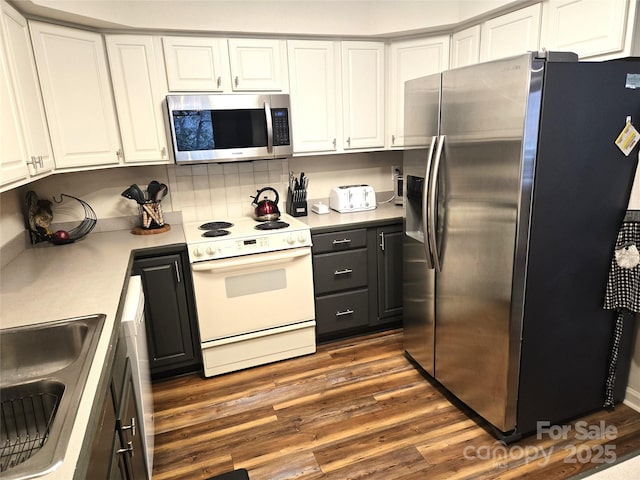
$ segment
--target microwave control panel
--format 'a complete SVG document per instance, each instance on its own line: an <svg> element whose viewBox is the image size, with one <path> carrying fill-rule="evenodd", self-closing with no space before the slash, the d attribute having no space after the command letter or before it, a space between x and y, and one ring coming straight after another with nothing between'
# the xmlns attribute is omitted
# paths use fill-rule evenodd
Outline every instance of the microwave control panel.
<svg viewBox="0 0 640 480"><path fill-rule="evenodd" d="M273 131L273 142L274 146L290 145L289 123L288 112L288 108L271 108Z"/></svg>

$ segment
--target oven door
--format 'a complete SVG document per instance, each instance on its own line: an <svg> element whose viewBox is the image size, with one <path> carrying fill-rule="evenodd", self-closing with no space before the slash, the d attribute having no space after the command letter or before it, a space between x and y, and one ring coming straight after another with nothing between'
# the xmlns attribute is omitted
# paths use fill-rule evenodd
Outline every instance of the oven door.
<svg viewBox="0 0 640 480"><path fill-rule="evenodd" d="M309 247L295 249L201 262L192 264L193 279L201 340L203 342L264 330L315 319L311 251Z"/></svg>

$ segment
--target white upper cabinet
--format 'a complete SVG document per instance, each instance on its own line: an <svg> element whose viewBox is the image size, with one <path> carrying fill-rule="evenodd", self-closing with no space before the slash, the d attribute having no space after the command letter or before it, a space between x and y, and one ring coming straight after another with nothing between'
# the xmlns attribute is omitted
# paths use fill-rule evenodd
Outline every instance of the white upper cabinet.
<svg viewBox="0 0 640 480"><path fill-rule="evenodd" d="M289 40L288 47L289 78L293 129L293 143L294 153L323 152L336 151L338 138L340 103L340 55L338 42L309 40Z"/></svg>
<svg viewBox="0 0 640 480"><path fill-rule="evenodd" d="M449 53L450 39L448 35L421 39L393 42L390 47L390 76L388 111L388 118L389 146L394 147L400 147L404 145L404 82L409 80L444 71L449 67Z"/></svg>
<svg viewBox="0 0 640 480"><path fill-rule="evenodd" d="M357 41L346 41L341 43L342 67L342 85L344 132L343 141L343 148L347 150L363 148L384 148L385 102L385 77L384 46L383 42Z"/></svg>
<svg viewBox="0 0 640 480"><path fill-rule="evenodd" d="M541 4L536 4L486 21L482 26L480 48L480 61L492 60L539 50L540 40L541 16L542 8Z"/></svg>
<svg viewBox="0 0 640 480"><path fill-rule="evenodd" d="M6 3L2 1L2 24L6 49L8 69L12 75L15 98L15 103L20 114L22 130L25 144L25 152L30 176L35 177L51 172L55 166L46 118L32 50L27 21L22 15Z"/></svg>
<svg viewBox="0 0 640 480"><path fill-rule="evenodd" d="M124 154L125 163L140 162L168 163L167 139L162 106L166 96L167 90L162 69L163 64L160 39L139 35L107 35L106 41Z"/></svg>
<svg viewBox="0 0 640 480"><path fill-rule="evenodd" d="M162 37L167 78L169 90L174 92L187 91L227 92L231 90L228 53L226 40L218 38L184 37Z"/></svg>
<svg viewBox="0 0 640 480"><path fill-rule="evenodd" d="M475 26L453 33L451 37L451 55L450 68L460 67L475 64L480 61L480 39L481 29L479 24Z"/></svg>
<svg viewBox="0 0 640 480"><path fill-rule="evenodd" d="M115 164L119 163L121 149L116 115L102 36L97 33L39 22L30 22L29 24L51 137L57 168L66 168Z"/></svg>
<svg viewBox="0 0 640 480"><path fill-rule="evenodd" d="M232 82L232 90L237 91L288 91L287 60L286 42L282 40L262 39L244 39L234 38L228 40L230 66Z"/></svg>
<svg viewBox="0 0 640 480"><path fill-rule="evenodd" d="M629 0L549 0L544 3L544 26L542 32L541 46L548 50L569 51L575 52L582 58L621 52L625 47L625 28L630 10L633 6ZM627 35L632 35L630 30Z"/></svg>
<svg viewBox="0 0 640 480"><path fill-rule="evenodd" d="M21 128L13 93L6 62L4 47L0 38L0 106L0 132L1 136L0 147L0 187L12 186L12 183L26 180L29 174L25 159L24 145Z"/></svg>
<svg viewBox="0 0 640 480"><path fill-rule="evenodd" d="M282 40L262 39L245 39L237 38L231 39L200 37L162 37L169 91L185 92L198 91L226 93L252 91L288 91L286 42Z"/></svg>

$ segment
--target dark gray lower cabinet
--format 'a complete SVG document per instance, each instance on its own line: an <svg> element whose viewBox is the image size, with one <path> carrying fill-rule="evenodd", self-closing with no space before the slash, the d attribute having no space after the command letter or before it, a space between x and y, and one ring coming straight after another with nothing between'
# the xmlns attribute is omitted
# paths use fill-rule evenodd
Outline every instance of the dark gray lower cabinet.
<svg viewBox="0 0 640 480"><path fill-rule="evenodd" d="M193 297L192 278L186 248L160 249L152 249L136 253L132 273L141 276L145 299L145 308L148 350L151 375L153 379L161 378L199 370L202 366L198 328Z"/></svg>
<svg viewBox="0 0 640 480"><path fill-rule="evenodd" d="M402 240L403 230L401 222L395 221L361 228L312 231L313 249L315 302L318 341L321 342L401 325L402 315Z"/></svg>
<svg viewBox="0 0 640 480"><path fill-rule="evenodd" d="M137 411L130 361L126 354L125 340L121 335L117 344L110 382L107 387L101 410L96 433L94 438L86 475L87 480L142 480L147 479L141 433L137 427L141 418Z"/></svg>
<svg viewBox="0 0 640 480"><path fill-rule="evenodd" d="M377 265L377 317L371 322L376 325L402 320L402 298L403 232L402 224L397 224L376 228L375 230L377 247L375 251L375 261ZM373 234L373 227L369 232Z"/></svg>

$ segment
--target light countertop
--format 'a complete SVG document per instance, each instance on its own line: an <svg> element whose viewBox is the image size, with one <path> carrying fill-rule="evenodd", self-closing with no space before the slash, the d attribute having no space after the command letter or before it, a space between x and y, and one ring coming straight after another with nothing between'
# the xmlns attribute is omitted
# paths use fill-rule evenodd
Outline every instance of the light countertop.
<svg viewBox="0 0 640 480"><path fill-rule="evenodd" d="M0 328L5 328L102 313L107 315L72 430L69 446L62 464L51 473L40 478L47 480L72 480L82 448L86 430L100 385L104 383L103 374L104 366L112 355L115 344L121 298L128 281L130 266L131 251L145 248L184 243L184 235L181 225L176 225L168 232L155 235L134 235L126 231L94 233L75 243L59 246L39 244L33 248L29 248L4 267L0 273Z"/></svg>
<svg viewBox="0 0 640 480"><path fill-rule="evenodd" d="M169 232L153 235L133 235L127 230L92 233L78 242L59 246L40 244L25 250L0 270L0 329L102 313L107 315L72 431L69 445L63 464L47 476L39 477L45 480L67 480L72 478L82 450L83 441L100 386L105 384L104 367L113 355L124 297L130 273L133 251L148 248L185 243L182 225L174 224ZM403 208L392 203L380 203L375 210L341 214L334 211L320 216L310 211L307 217L297 217L314 229L349 227L402 218Z"/></svg>
<svg viewBox="0 0 640 480"><path fill-rule="evenodd" d="M300 220L310 226L313 230L317 230L326 228L343 227L347 228L361 226L366 226L367 223L373 223L388 220L402 220L404 210L402 206L394 204L393 201L386 203L378 203L377 209L359 212L340 213L331 209L328 214L317 214L311 211L311 206L318 200L312 200L308 202L308 215L303 217L296 217ZM328 201L324 198L321 202L328 205ZM381 197L386 198L383 194Z"/></svg>

